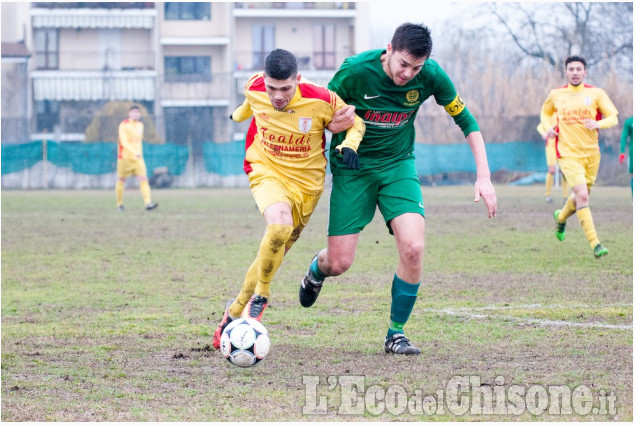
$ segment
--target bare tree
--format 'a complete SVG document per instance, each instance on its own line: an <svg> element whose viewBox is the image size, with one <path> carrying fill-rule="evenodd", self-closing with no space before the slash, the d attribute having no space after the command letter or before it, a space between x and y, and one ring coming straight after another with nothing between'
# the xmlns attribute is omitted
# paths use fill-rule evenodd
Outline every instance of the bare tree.
<svg viewBox="0 0 635 425"><path fill-rule="evenodd" d="M570 2L548 3L515 3L495 2L483 4L484 14L493 17L493 24L498 25L511 40L520 56L519 60L529 60L533 63L537 60L546 61L554 67L562 70L564 59L572 54L580 54L584 56L592 72L604 72L609 69L614 69L632 81L633 45L633 3L590 3Z"/></svg>

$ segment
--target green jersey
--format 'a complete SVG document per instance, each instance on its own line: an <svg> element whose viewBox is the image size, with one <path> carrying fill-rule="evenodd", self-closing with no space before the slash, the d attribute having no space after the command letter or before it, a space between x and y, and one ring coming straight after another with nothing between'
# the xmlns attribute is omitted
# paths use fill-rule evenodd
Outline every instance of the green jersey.
<svg viewBox="0 0 635 425"><path fill-rule="evenodd" d="M346 59L327 87L336 93L347 103L355 106L357 115L363 119L366 125L366 132L358 149L360 170L350 170L340 161L336 159L334 148L343 142L345 132L334 135L330 146L330 160L332 174L353 174L390 165L401 160L414 158L415 129L414 124L417 111L426 99L433 95L438 104L444 107L466 136L473 131L479 131L478 124L457 94L452 82L443 69L433 59L427 59L420 71L415 77L403 86L396 85L384 71L380 59L385 50L379 49L365 52Z"/></svg>

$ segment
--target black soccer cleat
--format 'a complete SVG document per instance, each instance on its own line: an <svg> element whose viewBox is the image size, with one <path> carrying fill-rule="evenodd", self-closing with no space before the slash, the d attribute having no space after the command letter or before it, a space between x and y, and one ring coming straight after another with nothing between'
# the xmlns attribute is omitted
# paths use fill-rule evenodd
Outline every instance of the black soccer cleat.
<svg viewBox="0 0 635 425"><path fill-rule="evenodd" d="M314 279L309 267L305 275L302 280L299 292L299 298L300 304L304 307L309 307L313 305L317 299L323 285L323 281L318 281ZM317 254L313 259L311 263L314 261L317 256Z"/></svg>
<svg viewBox="0 0 635 425"><path fill-rule="evenodd" d="M242 318L249 318L254 319L260 322L265 309L268 304L268 299L259 295L253 295L245 306L241 315Z"/></svg>
<svg viewBox="0 0 635 425"><path fill-rule="evenodd" d="M151 202L145 205L145 209L149 211L155 209L157 206L158 208L158 203L155 203Z"/></svg>
<svg viewBox="0 0 635 425"><path fill-rule="evenodd" d="M387 337L384 344L385 352L388 353L404 355L416 355L421 354L421 351L411 343L407 337L406 338L404 334L398 333L391 336L392 337Z"/></svg>

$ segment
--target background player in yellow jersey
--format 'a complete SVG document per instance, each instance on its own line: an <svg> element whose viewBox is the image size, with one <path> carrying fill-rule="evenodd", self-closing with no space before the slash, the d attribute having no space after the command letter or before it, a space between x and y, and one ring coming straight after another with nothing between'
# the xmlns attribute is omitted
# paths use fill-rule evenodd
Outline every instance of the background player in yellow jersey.
<svg viewBox="0 0 635 425"><path fill-rule="evenodd" d="M556 137L552 137L546 138L548 128L544 128L541 122L537 127L537 130L545 140L545 153L548 170L545 179L545 201L548 203L553 203L553 198L551 194L554 183L555 177L557 157L556 150ZM565 178L563 176L560 172L561 179L560 180L560 184L562 188L563 198L565 202L568 195L569 188ZM551 123L553 124L549 128L552 128L555 124L555 116Z"/></svg>
<svg viewBox="0 0 635 425"><path fill-rule="evenodd" d="M247 271L242 288L236 299L228 301L222 320L214 334L213 344L218 350L222 332L228 323L240 316L260 320L270 298L270 284L286 253L297 240L315 208L323 191L326 171L325 140L324 132L337 110L346 109L346 114L354 117L354 124L347 130L345 138L336 148L340 154L338 158L349 169L358 169L357 149L364 133L365 125L361 118L355 116L353 107L347 105L333 92L302 78L298 73L296 58L287 50L275 49L266 57L264 73L254 74L245 85L244 92L246 99L232 114L231 118L236 121L243 121L253 116L246 138L244 169L248 176L252 193L266 224L266 228L260 244L256 258Z"/></svg>
<svg viewBox="0 0 635 425"><path fill-rule="evenodd" d="M556 148L559 166L573 191L562 209L554 212L556 224L556 237L562 241L565 237L566 219L575 213L583 229L596 258L608 255L608 250L599 242L589 206L589 193L595 182L600 164L600 153L598 141L599 129L610 128L618 123L617 110L604 90L583 83L587 73L586 60L579 56L571 56L565 60L565 73L568 85L551 91L541 109L541 121L543 126L549 128L545 137L558 137ZM557 126L551 127L550 118L555 112L557 119Z"/></svg>
<svg viewBox="0 0 635 425"><path fill-rule="evenodd" d="M139 183L139 187L142 195L146 210L151 210L157 207L158 203L152 203L150 187L148 182L146 166L143 156L142 144L144 131L144 126L140 119L141 113L138 107L133 105L128 112L128 118L120 123L118 131L118 145L117 172L118 178L115 189L116 194L117 210L124 211L123 200L124 184L127 177L133 175L137 176Z"/></svg>

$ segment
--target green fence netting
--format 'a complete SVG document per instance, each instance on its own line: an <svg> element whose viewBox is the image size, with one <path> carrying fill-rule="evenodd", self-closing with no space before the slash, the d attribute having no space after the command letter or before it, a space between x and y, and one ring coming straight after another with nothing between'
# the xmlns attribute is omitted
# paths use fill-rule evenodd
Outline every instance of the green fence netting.
<svg viewBox="0 0 635 425"><path fill-rule="evenodd" d="M53 142L49 140L46 144L47 160L59 167L69 167L75 172L85 174L108 174L116 171L116 144L102 142L94 143ZM415 144L415 152L417 171L420 176L459 172L476 172L475 163L469 146L466 142L461 144L439 145ZM502 170L526 172L534 171L539 172L546 171L544 143L532 142L514 142L486 145L489 164L491 172ZM208 142L203 145L203 158L206 171L223 176L239 175L243 173L244 149L244 140L228 143L220 143ZM189 147L171 143L161 144L144 144L144 156L150 178L155 168L167 166L170 175L181 175L185 170L189 156ZM43 159L43 142L38 141L16 145L2 145L1 171L3 175L20 171L30 167Z"/></svg>
<svg viewBox="0 0 635 425"><path fill-rule="evenodd" d="M45 147L47 160L58 167L69 167L76 173L95 175L112 173L116 171L116 144L107 142L87 143L66 142L60 143L51 141L47 141L45 145L41 140L29 143L13 145L2 145L1 175L17 172L30 167L43 159ZM160 145L143 143L144 156L149 177L152 177L154 168L167 167L170 175L181 175L185 170L189 155L189 147L169 143Z"/></svg>

